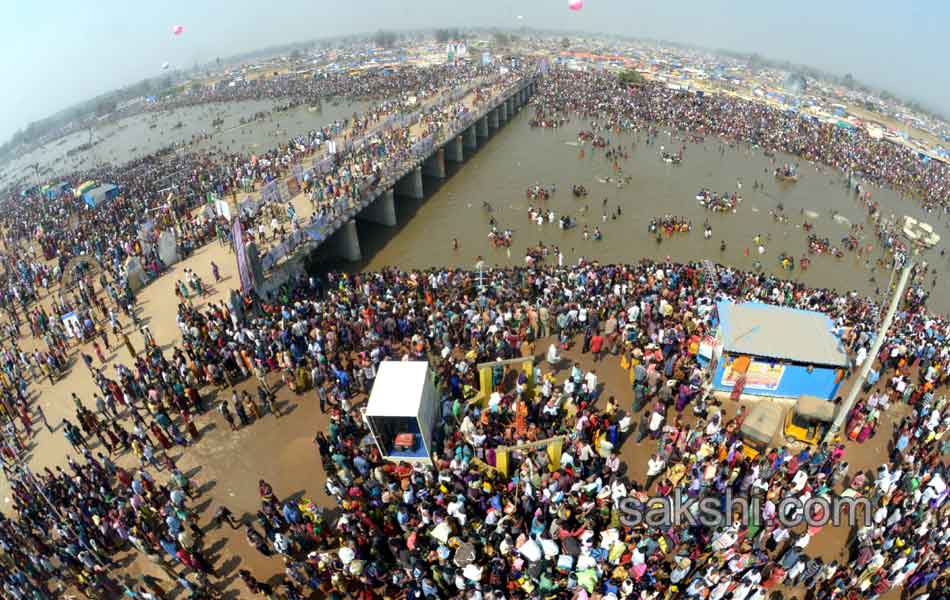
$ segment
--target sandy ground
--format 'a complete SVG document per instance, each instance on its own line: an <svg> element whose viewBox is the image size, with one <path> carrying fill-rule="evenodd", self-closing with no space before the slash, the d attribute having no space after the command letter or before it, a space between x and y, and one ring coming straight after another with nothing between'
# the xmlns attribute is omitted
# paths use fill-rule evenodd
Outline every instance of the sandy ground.
<svg viewBox="0 0 950 600"><path fill-rule="evenodd" d="M270 481L279 497L306 496L327 507L331 505L323 490L324 474L312 439L316 431L325 430L329 421L320 411L314 392L299 397L282 388L278 393L281 419L267 414L260 421L233 433L214 410L196 418L203 437L185 450L174 449L172 456L198 487L202 495L195 501L200 523L204 527L219 505L226 504L235 514L252 516L259 508L256 485L260 478ZM219 266L222 278L198 304L223 301L237 281L236 262L229 248L212 243L173 267L139 294L140 315L147 324L158 342L166 350L180 339L175 320L175 299L173 287L185 268L193 269L205 282L212 283L211 260ZM264 558L245 542L242 531L225 527L207 533L206 545L231 598L247 597L247 591L237 579L237 568L246 568L263 580L283 572L278 558ZM76 392L88 405L96 388L89 372L80 362L56 385L33 381L31 390L40 394L40 402L54 429L63 417L74 418L69 392ZM614 394L622 408L629 410L633 396L617 357L608 357L595 365L589 355L581 355L579 342L565 356L580 363L583 368L596 368L604 387L599 403ZM852 474L858 469L872 467L887 459L883 443L900 411L898 407L886 415L878 437L863 445L851 445L846 456L852 465ZM61 463L71 450L60 428L49 434L41 425L36 434L30 464L34 469ZM848 530L827 527L814 538L806 551L817 553L827 560L848 560L842 551ZM638 444L629 438L620 450L634 478L643 478L646 462L655 447L648 439ZM120 563L129 574L147 572L168 580L160 568L143 558L130 557ZM126 348L113 348L107 364L131 361ZM4 480L0 485L0 495L9 514L9 491ZM129 453L116 460L120 465L131 466L135 461ZM144 346L141 335L131 335L137 350ZM729 416L736 408L726 403L725 410ZM539 355L547 346L543 340L537 347ZM237 388L253 387L253 378ZM276 375L268 381L276 385Z"/></svg>

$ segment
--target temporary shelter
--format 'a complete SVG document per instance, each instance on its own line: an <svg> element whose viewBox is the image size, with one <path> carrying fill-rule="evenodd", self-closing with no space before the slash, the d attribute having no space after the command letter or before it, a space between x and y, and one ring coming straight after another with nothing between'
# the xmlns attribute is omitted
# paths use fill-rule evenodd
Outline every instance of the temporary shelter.
<svg viewBox="0 0 950 600"><path fill-rule="evenodd" d="M380 364L363 417L383 458L393 461L431 461L432 437L439 410L438 398L431 371L426 361L385 361Z"/></svg>
<svg viewBox="0 0 950 600"><path fill-rule="evenodd" d="M114 198L118 195L119 188L115 185L111 184L103 184L87 190L82 195L84 203L92 209Z"/></svg>
<svg viewBox="0 0 950 600"><path fill-rule="evenodd" d="M74 196L77 198L81 197L86 192L96 187L96 182L89 180L87 180L75 188L74 192Z"/></svg>
<svg viewBox="0 0 950 600"><path fill-rule="evenodd" d="M758 303L743 303L719 302L716 307L719 323L716 339L716 358L713 362L713 387L719 391L765 397L793 398L808 395L830 400L837 392L849 363L849 358L835 330L835 323L823 313Z"/></svg>

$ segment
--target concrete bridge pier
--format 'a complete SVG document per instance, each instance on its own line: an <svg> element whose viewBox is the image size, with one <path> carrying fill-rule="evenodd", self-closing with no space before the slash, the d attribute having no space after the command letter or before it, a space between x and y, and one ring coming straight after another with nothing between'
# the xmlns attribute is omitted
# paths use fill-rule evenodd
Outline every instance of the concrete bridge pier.
<svg viewBox="0 0 950 600"><path fill-rule="evenodd" d="M473 151L477 149L477 138L476 125L474 124L467 129L466 129L463 135L464 139L464 147L466 150Z"/></svg>
<svg viewBox="0 0 950 600"><path fill-rule="evenodd" d="M506 102L508 106L509 118L514 115L517 109L516 104L513 97L507 99Z"/></svg>
<svg viewBox="0 0 950 600"><path fill-rule="evenodd" d="M460 163L464 162L463 143L463 135L459 135L448 142L444 148L445 150L445 158L451 162Z"/></svg>
<svg viewBox="0 0 950 600"><path fill-rule="evenodd" d="M394 199L394 193L393 189L388 189L373 202L357 215L359 219L391 227L397 226L397 222Z"/></svg>
<svg viewBox="0 0 950 600"><path fill-rule="evenodd" d="M477 137L487 138L489 135L489 122L488 115L485 115L478 121L477 126Z"/></svg>
<svg viewBox="0 0 950 600"><path fill-rule="evenodd" d="M498 108L499 112L499 122L502 123L507 122L509 117L508 106L507 101L502 101Z"/></svg>
<svg viewBox="0 0 950 600"><path fill-rule="evenodd" d="M421 167L416 167L413 171L397 181L395 188L395 192L401 195L412 198L422 200L424 196L422 177L422 171Z"/></svg>
<svg viewBox="0 0 950 600"><path fill-rule="evenodd" d="M446 176L445 161L445 153L444 148L439 148L428 158L424 161L422 171L424 175L440 179L444 179Z"/></svg>
<svg viewBox="0 0 950 600"><path fill-rule="evenodd" d="M360 261L362 257L355 220L350 220L334 233L328 241L334 255L350 262L355 262Z"/></svg>
<svg viewBox="0 0 950 600"><path fill-rule="evenodd" d="M495 108L488 113L488 120L489 128L496 131L499 127L499 109Z"/></svg>

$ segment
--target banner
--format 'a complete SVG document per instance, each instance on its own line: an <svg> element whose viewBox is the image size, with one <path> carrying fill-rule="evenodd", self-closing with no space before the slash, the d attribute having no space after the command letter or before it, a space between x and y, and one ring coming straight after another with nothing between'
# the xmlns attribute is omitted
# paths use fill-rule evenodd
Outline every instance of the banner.
<svg viewBox="0 0 950 600"><path fill-rule="evenodd" d="M243 229L240 218L232 220L232 241L237 259L237 264L239 276L241 284L242 293L248 293L252 288L252 280L247 259L246 250L243 237Z"/></svg>
<svg viewBox="0 0 950 600"><path fill-rule="evenodd" d="M214 204L215 204L215 211L217 215L224 218L229 221L231 220L231 213L230 204L226 201L220 200L216 200Z"/></svg>
<svg viewBox="0 0 950 600"><path fill-rule="evenodd" d="M751 362L745 375L745 389L751 389L769 391L775 391L779 388L785 367L782 365L759 362ZM731 364L724 367L721 383L722 387L733 387L743 374L733 370Z"/></svg>
<svg viewBox="0 0 950 600"><path fill-rule="evenodd" d="M288 197L292 198L296 196L300 193L300 184L296 178L291 178L286 181L286 185L288 193Z"/></svg>

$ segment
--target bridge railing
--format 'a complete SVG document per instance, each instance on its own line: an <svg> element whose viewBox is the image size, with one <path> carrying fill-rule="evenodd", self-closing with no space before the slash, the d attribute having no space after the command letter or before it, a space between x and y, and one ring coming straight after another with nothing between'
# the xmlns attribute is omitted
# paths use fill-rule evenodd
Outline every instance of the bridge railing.
<svg viewBox="0 0 950 600"><path fill-rule="evenodd" d="M394 157L378 170L372 182L363 182L366 187L360 190L356 198L342 197L314 215L308 223L292 233L285 242L270 250L262 259L263 268L268 271L305 242L320 244L409 172L416 167L441 144L454 138L529 83L531 78L525 77L508 85L490 101L472 109L466 107L458 114L451 117L447 125L415 142L406 156ZM355 140L351 140L338 147L338 153L347 154L360 150L392 129L409 128L421 121L426 109L422 107L408 114L391 115ZM313 157L308 168L298 164L291 165L292 178L299 185L310 179L324 176L332 171L336 162L336 155L327 154ZM259 205L268 202L279 202L283 198L289 199L286 181L276 180L267 183L261 190ZM448 103L461 101L478 88L494 85L504 78L500 76L488 82L481 82L466 89L454 91L443 96Z"/></svg>

